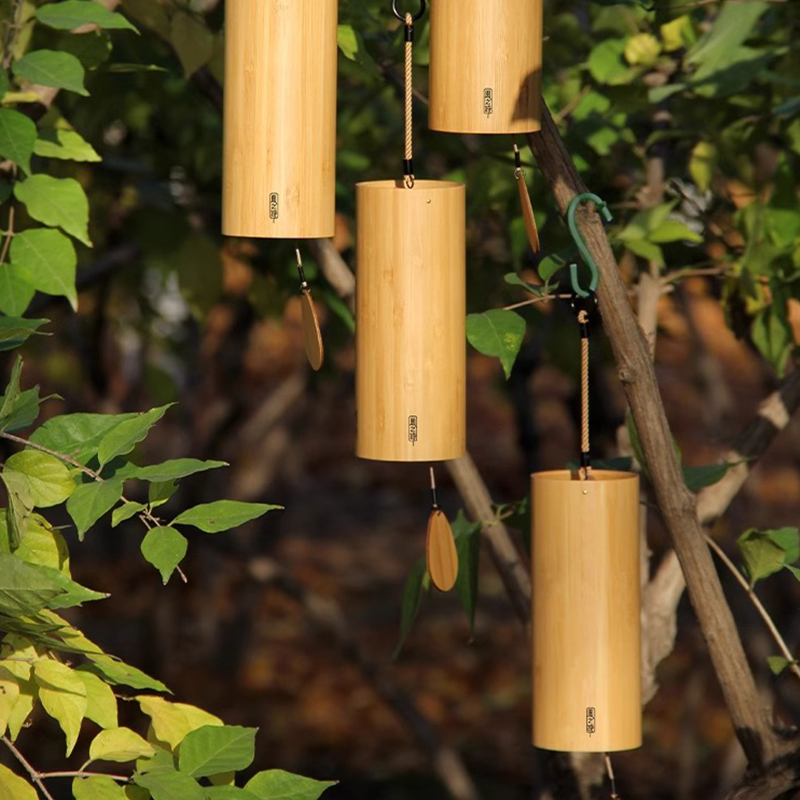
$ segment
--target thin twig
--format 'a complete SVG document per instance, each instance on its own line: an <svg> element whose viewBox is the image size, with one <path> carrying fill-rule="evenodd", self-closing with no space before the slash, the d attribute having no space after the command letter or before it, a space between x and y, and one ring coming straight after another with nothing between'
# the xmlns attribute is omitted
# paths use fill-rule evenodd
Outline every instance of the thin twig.
<svg viewBox="0 0 800 800"><path fill-rule="evenodd" d="M508 311L541 303L549 302L555 300L568 300L572 298L572 295L568 294L560 294L556 295L545 295L505 307L502 309Z"/></svg>
<svg viewBox="0 0 800 800"><path fill-rule="evenodd" d="M82 770L77 771L63 771L57 772L37 773L40 778L44 780L59 778L92 777L105 777L119 782L126 783L130 782L130 777L126 776L97 772L89 772Z"/></svg>
<svg viewBox="0 0 800 800"><path fill-rule="evenodd" d="M800 667L797 663L797 659L791 652L769 613L763 605L751 586L724 551L712 537L705 535L706 541L733 575L745 591L766 625L773 639L788 662L793 673L800 679Z"/></svg>
<svg viewBox="0 0 800 800"><path fill-rule="evenodd" d="M55 800L46 787L39 773L27 760L20 751L7 736L3 736L2 740L18 761L28 773L31 779L38 787L46 800Z"/></svg>

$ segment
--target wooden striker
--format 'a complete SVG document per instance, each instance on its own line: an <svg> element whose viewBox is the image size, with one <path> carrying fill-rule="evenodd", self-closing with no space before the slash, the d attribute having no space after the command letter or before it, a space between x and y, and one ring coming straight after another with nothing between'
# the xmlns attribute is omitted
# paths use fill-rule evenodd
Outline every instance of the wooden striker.
<svg viewBox="0 0 800 800"><path fill-rule="evenodd" d="M357 367L356 390L358 420L357 455L368 459L411 462L456 459L464 454L466 434L465 409L466 351L465 326L465 186L456 182L417 180L410 190L401 181L389 180L357 184Z"/></svg>
<svg viewBox="0 0 800 800"><path fill-rule="evenodd" d="M429 123L432 129L446 132L499 134L538 131L540 127L542 49L542 0L435 0L431 3L430 82L430 100Z"/></svg>
<svg viewBox="0 0 800 800"><path fill-rule="evenodd" d="M223 211L223 234L267 238L322 238L334 235L337 48L337 22L338 0L226 0L225 53Z"/></svg>
<svg viewBox="0 0 800 800"><path fill-rule="evenodd" d="M538 473L532 476L533 687L533 745L550 750L584 752L608 752L631 749L641 746L639 499L639 477L633 473L594 470L593 480L581 481L568 471Z"/></svg>

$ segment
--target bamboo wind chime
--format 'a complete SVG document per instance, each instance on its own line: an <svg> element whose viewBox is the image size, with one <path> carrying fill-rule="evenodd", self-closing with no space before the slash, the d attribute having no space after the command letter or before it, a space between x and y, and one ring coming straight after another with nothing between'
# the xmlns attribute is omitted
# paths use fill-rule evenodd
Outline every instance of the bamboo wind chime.
<svg viewBox="0 0 800 800"><path fill-rule="evenodd" d="M635 473L592 469L590 453L589 405L589 328L596 310L597 270L575 224L574 214L582 201L591 200L610 219L605 203L594 195L581 195L571 204L568 215L571 230L593 277L588 291L577 281L577 265L570 265L574 296L572 303L581 332L581 458L578 470L537 473L532 476L533 745L551 750L607 753L641 746L639 478Z"/></svg>
<svg viewBox="0 0 800 800"><path fill-rule="evenodd" d="M465 187L460 183L416 178L413 159L413 58L414 24L426 10L424 0L415 16L398 12L396 0L392 11L403 24L405 43L405 137L403 179L357 183L356 191L357 227L357 456L368 459L403 462L433 462L460 458L465 452L466 430L465 399L466 370ZM435 500L435 484L431 472L434 503L428 528L429 569L434 583L440 590L453 587L455 552L448 522Z"/></svg>
<svg viewBox="0 0 800 800"><path fill-rule="evenodd" d="M223 163L223 234L231 236L296 240L333 237L335 222L335 176L338 0L226 0L226 10ZM302 300L304 341L309 362L315 370L322 366L323 354L319 325L298 248L297 262Z"/></svg>

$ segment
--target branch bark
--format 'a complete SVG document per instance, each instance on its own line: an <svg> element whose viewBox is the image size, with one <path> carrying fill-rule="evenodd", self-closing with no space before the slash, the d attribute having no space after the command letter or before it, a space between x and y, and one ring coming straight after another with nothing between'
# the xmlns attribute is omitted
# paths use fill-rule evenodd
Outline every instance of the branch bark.
<svg viewBox="0 0 800 800"><path fill-rule="evenodd" d="M659 505L687 581L690 596L740 742L752 767L760 770L781 752L781 745L770 726L767 713L758 694L731 611L727 603L697 514L696 499L686 487L673 447L673 441L649 352L649 347L629 303L627 290L620 276L615 259L598 213L584 207L578 215L579 226L602 275L598 296L603 323L615 357L619 375L635 420ZM549 111L544 106L541 132L528 136L528 141L561 212L565 213L572 199L587 189L574 166Z"/></svg>

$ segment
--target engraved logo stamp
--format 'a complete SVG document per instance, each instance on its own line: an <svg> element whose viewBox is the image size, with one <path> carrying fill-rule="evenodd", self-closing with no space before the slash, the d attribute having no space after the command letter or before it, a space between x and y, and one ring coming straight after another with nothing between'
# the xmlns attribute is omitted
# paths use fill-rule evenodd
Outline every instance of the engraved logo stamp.
<svg viewBox="0 0 800 800"><path fill-rule="evenodd" d="M270 219L274 222L276 222L279 216L279 197L278 193L272 192L269 197L269 213Z"/></svg>
<svg viewBox="0 0 800 800"><path fill-rule="evenodd" d="M408 438L413 447L417 443L418 439L418 417L414 415L408 417Z"/></svg>
<svg viewBox="0 0 800 800"><path fill-rule="evenodd" d="M596 709L593 707L588 707L586 710L586 731L589 736L592 736L596 731Z"/></svg>
<svg viewBox="0 0 800 800"><path fill-rule="evenodd" d="M488 117L492 115L494 110L493 89L487 87L484 91L483 98L483 102L484 114Z"/></svg>

